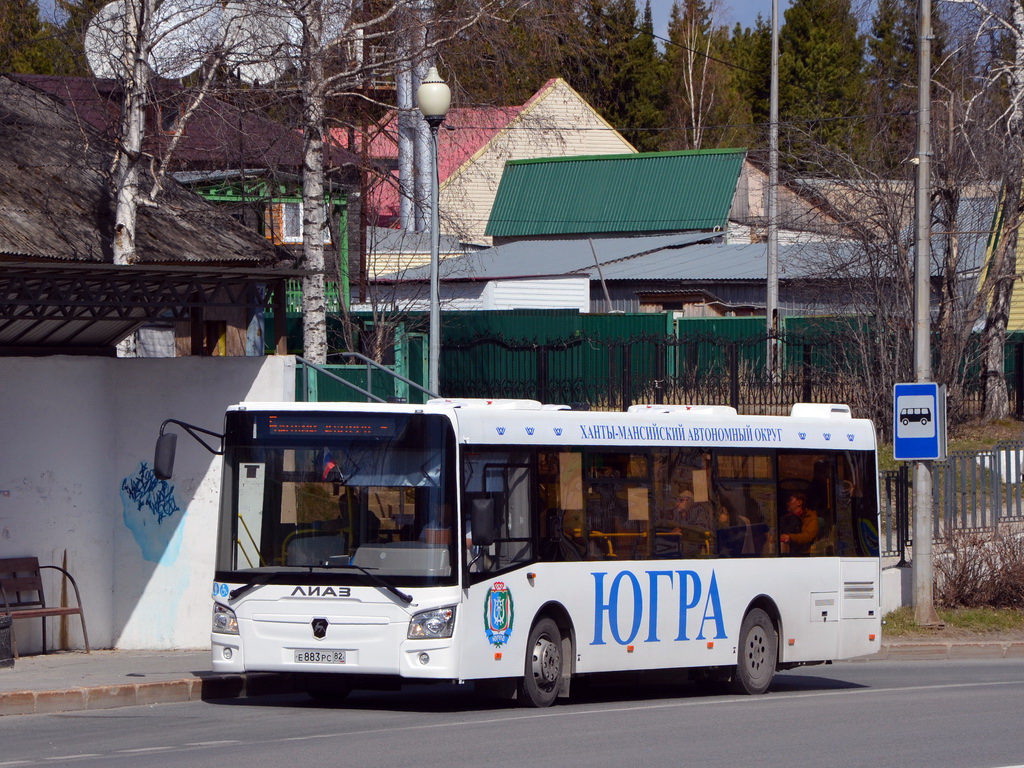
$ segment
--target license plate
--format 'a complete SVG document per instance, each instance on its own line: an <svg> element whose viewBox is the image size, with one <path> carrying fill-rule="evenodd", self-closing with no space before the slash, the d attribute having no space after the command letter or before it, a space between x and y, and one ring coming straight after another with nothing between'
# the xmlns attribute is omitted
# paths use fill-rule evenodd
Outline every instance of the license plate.
<svg viewBox="0 0 1024 768"><path fill-rule="evenodd" d="M346 661L346 655L345 651L336 650L328 651L302 649L294 651L296 663L311 663L344 664Z"/></svg>

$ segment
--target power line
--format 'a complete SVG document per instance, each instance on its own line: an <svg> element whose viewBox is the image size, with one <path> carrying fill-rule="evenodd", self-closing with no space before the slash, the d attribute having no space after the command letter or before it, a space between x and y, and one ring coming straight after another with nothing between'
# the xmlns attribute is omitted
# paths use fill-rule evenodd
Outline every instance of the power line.
<svg viewBox="0 0 1024 768"><path fill-rule="evenodd" d="M563 131L578 132L595 131L634 132L660 132L692 130L695 126L639 127L628 127L618 128L610 126L581 126L507 125L500 129L504 131ZM915 111L902 111L884 112L839 116L815 117L781 120L779 125L808 125L817 123L874 119L890 117L913 116ZM733 128L755 128L767 126L768 122L752 122L750 123L732 123L701 126L702 130L717 130ZM472 130L494 130L494 126L480 125L461 125L451 130L457 131L461 129Z"/></svg>
<svg viewBox="0 0 1024 768"><path fill-rule="evenodd" d="M683 44L661 36L651 31L650 32L640 27L634 26L633 31L650 35L650 37L664 43L690 52L709 60L737 70L756 75L762 73L716 57L706 52L691 48Z"/></svg>

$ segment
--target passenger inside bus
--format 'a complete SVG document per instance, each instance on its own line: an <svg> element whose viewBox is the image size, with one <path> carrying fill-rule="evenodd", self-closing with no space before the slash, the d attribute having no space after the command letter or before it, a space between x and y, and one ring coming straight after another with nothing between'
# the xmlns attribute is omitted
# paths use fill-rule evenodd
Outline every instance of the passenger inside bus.
<svg viewBox="0 0 1024 768"><path fill-rule="evenodd" d="M812 545L818 537L820 524L816 512L807 507L807 495L802 492L791 492L788 497L786 503L787 513L781 517L779 523L780 537L779 537L782 554L799 555L804 555L808 554Z"/></svg>
<svg viewBox="0 0 1024 768"><path fill-rule="evenodd" d="M706 504L695 502L693 491L688 488L678 491L674 506L662 514L655 522L655 556L660 557L670 557L711 555L712 532L715 527L713 514Z"/></svg>
<svg viewBox="0 0 1024 768"><path fill-rule="evenodd" d="M752 525L747 517L733 514L724 503L718 510L716 522L717 526L716 535L717 550L720 557L733 557L754 556L756 552Z"/></svg>

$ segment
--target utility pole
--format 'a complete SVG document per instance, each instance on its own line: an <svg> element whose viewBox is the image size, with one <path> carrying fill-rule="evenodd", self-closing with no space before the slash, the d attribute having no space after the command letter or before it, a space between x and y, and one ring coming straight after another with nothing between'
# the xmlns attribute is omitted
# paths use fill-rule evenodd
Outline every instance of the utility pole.
<svg viewBox="0 0 1024 768"><path fill-rule="evenodd" d="M778 227L778 111L779 41L778 0L772 0L771 25L771 68L770 91L769 149L767 224L767 287L766 306L767 346L766 370L769 382L774 382L778 374Z"/></svg>
<svg viewBox="0 0 1024 768"><path fill-rule="evenodd" d="M914 347L915 381L919 383L930 382L932 377L930 335L930 253L931 231L930 171L931 165L931 81L930 77L932 32L931 25L931 0L920 0L918 22L919 57L918 62L918 113L915 255L914 328ZM913 555L912 568L915 622L922 626L936 626L941 624L935 610L933 597L932 509L933 489L932 462L919 460L914 463Z"/></svg>

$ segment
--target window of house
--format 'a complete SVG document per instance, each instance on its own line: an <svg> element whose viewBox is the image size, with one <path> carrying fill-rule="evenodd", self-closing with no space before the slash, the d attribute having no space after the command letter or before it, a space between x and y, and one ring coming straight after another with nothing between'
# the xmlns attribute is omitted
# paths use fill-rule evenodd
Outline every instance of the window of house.
<svg viewBox="0 0 1024 768"><path fill-rule="evenodd" d="M172 133L176 132L179 126L180 116L180 108L175 104L170 103L160 105L159 110L160 130L165 133Z"/></svg>
<svg viewBox="0 0 1024 768"><path fill-rule="evenodd" d="M300 201L282 203L282 241L287 242L303 242L303 205ZM323 240L326 244L331 242L330 207L325 202L324 211L324 220L325 224Z"/></svg>

